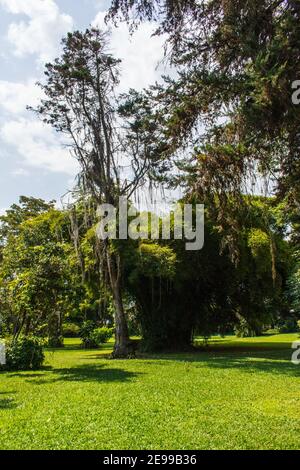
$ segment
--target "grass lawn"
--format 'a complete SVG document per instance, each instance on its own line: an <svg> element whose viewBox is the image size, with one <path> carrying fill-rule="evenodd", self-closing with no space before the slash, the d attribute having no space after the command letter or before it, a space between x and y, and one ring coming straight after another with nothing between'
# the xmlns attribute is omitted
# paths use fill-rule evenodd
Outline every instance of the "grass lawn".
<svg viewBox="0 0 300 470"><path fill-rule="evenodd" d="M300 367L291 363L291 342L298 339L296 335L280 335L251 339L213 338L207 351L193 353L153 355L133 360L111 360L105 357L110 350L111 344L106 345L102 350L79 350L78 340L67 340L65 350L47 351L44 369L36 372L0 373L0 449L231 449L300 449Z"/></svg>

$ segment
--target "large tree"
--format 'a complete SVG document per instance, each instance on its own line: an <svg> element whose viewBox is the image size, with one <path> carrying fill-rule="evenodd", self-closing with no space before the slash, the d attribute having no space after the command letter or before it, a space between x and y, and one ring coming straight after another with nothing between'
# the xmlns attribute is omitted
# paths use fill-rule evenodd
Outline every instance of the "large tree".
<svg viewBox="0 0 300 470"><path fill-rule="evenodd" d="M67 136L70 149L81 165L80 184L87 197L92 197L97 204L108 203L117 208L120 195L129 199L143 181L150 168L151 149L141 136L138 128L129 127L126 122L119 117L116 96L116 88L119 82L119 61L111 56L108 51L108 36L104 33L92 28L83 33L79 32L70 33L63 41L63 54L51 64L46 65L46 83L41 85L46 97L37 110L46 123L50 124L59 132L63 133ZM127 356L129 349L129 337L122 296L122 269L120 257L117 251L113 249L109 240L104 240L101 247L103 257L109 276L109 281L115 307L116 338L114 352L115 357Z"/></svg>
<svg viewBox="0 0 300 470"><path fill-rule="evenodd" d="M72 246L67 235L68 218L66 213L54 209L53 205L39 199L20 197L20 205L14 204L0 219L0 239L1 243L0 274L0 298L1 314L9 332L16 338L21 334L39 333L41 327L45 326L45 333L48 333L49 343L54 346L62 345L61 328L64 314L70 301L70 286L74 286L69 259Z"/></svg>
<svg viewBox="0 0 300 470"><path fill-rule="evenodd" d="M240 256L240 263L236 267L230 260L227 249L221 256L218 249L221 237L218 228L218 222L206 214L205 237L205 244L202 250L194 252L185 251L185 241L179 240L141 241L136 247L134 243L123 248L122 254L125 259L126 277L127 288L137 302L138 314L143 339L142 344L147 350L182 350L191 346L195 333L206 336L220 332L232 331L234 327L240 334L254 335L262 333L264 327L276 322L278 318L286 313L284 294L290 265L290 247L284 239L285 224L281 220L281 208L276 205L274 199L256 198L245 198L245 207L241 208L237 217L243 221L243 227L238 240ZM276 259L272 258L271 243L276 251ZM269 229L271 224L273 236L271 241ZM276 273L275 282L272 274L274 269ZM268 225L264 214L268 215Z"/></svg>
<svg viewBox="0 0 300 470"><path fill-rule="evenodd" d="M161 112L164 138L167 145L164 151L165 158L173 157L179 149L194 145L193 174L199 194L221 196L219 201L220 213L225 219L233 197L241 202L240 193L259 190L264 181L266 194L275 189L280 197L286 197L289 202L299 208L300 202L299 126L300 122L300 107L292 98L300 76L300 1L292 0L113 0L108 17L116 22L126 19L133 29L142 21L154 21L157 25L155 35L166 35L166 57L179 73L175 80L167 79L164 86L155 87L144 96L151 108Z"/></svg>

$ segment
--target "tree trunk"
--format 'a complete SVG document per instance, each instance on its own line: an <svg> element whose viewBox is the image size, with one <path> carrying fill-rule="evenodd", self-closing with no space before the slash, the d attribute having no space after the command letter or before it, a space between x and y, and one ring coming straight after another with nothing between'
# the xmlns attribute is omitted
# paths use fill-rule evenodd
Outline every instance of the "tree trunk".
<svg viewBox="0 0 300 470"><path fill-rule="evenodd" d="M61 348L64 346L62 334L62 318L61 313L59 309L55 309L49 316L48 321L48 344L50 347L57 348Z"/></svg>
<svg viewBox="0 0 300 470"><path fill-rule="evenodd" d="M22 315L22 319L20 323L18 317L14 326L13 339L14 341L18 339L21 333L25 323L26 318L26 314L25 313Z"/></svg>
<svg viewBox="0 0 300 470"><path fill-rule="evenodd" d="M113 354L113 358L124 358L130 356L130 344L127 321L125 315L122 297L122 292L120 270L120 260L118 255L112 254L107 251L107 260L109 275L113 298L115 309L115 325L116 329L115 336L115 344Z"/></svg>

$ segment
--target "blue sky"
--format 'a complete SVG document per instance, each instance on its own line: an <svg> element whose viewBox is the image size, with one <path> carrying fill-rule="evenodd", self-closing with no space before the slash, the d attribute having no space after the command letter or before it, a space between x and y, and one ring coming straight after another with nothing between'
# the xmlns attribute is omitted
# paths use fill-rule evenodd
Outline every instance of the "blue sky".
<svg viewBox="0 0 300 470"><path fill-rule="evenodd" d="M103 28L105 12L110 4L110 0L0 0L0 144L0 213L17 201L20 195L41 197L47 200L54 199L58 200L72 187L78 167L76 163L61 144L60 136L44 125L25 109L27 105L35 105L41 96L39 88L34 84L43 77L43 64L59 55L61 37L71 30L87 28L91 24ZM132 38L125 24L111 30L111 50L115 55L123 60L120 91L125 91L132 87L138 89L145 87L159 79L160 75L165 72L164 65L157 66L163 56L163 38L151 37L154 25L144 24Z"/></svg>

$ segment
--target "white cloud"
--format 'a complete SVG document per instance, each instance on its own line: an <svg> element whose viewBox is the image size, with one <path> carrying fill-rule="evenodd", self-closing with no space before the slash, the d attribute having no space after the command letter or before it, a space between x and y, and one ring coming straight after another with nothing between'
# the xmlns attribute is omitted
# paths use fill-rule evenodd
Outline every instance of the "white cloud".
<svg viewBox="0 0 300 470"><path fill-rule="evenodd" d="M20 114L26 111L26 105L33 106L38 104L43 95L42 90L35 84L36 80L32 79L25 83L20 83L5 81L0 81L0 106L6 111L13 114Z"/></svg>
<svg viewBox="0 0 300 470"><path fill-rule="evenodd" d="M23 163L31 167L42 168L49 171L65 173L74 176L78 171L78 165L75 159L73 159L67 149L62 147L62 143L58 135L48 127L39 121L33 120L28 120L24 118L8 121L1 127L0 136L5 145L9 145L15 148Z"/></svg>
<svg viewBox="0 0 300 470"><path fill-rule="evenodd" d="M136 32L131 37L129 33L128 27L125 23L121 23L117 28L111 28L111 37L110 48L115 57L122 59L121 69L122 71L120 91L128 91L129 87L139 90L152 84L160 78L161 74L167 74L164 66L157 67L163 58L164 54L164 47L165 37L151 36L156 26L151 23L142 23ZM104 20L106 12L99 12L93 22L92 25L101 29L107 29Z"/></svg>
<svg viewBox="0 0 300 470"><path fill-rule="evenodd" d="M0 107L8 114L0 121L4 124L0 128L0 139L4 145L9 145L14 151L10 150L19 158L18 166L10 174L15 177L23 177L28 176L28 170L22 166L35 167L43 169L47 171L63 173L74 176L77 172L77 166L75 161L71 157L66 149L62 147L62 142L60 137L49 127L45 125L34 116L29 114L26 110L27 105L34 106L38 104L43 96L42 90L34 84L36 80L32 79L25 83L20 83L4 81L0 81Z"/></svg>
<svg viewBox="0 0 300 470"><path fill-rule="evenodd" d="M62 147L61 137L51 129L29 114L25 114L26 105L34 106L41 100L42 92L35 84L36 80L32 78L26 82L20 83L0 81L0 106L5 113L5 118L0 121L0 137L2 144L11 147L11 153L18 162L15 170L11 173L15 176L25 176L27 168L34 167L47 171L64 173L71 177L78 173L78 164L70 155L68 150ZM13 14L28 17L9 25L7 36L14 48L14 54L18 56L36 55L39 63L50 60L59 53L60 38L73 28L73 21L71 17L60 12L58 7L54 0L0 0L0 5ZM161 73L165 73L164 67L156 68L163 55L164 38L150 37L154 29L154 24L144 23L131 38L126 24L121 24L117 29L113 28L111 32L111 51L116 57L123 58L120 91L126 91L130 88L140 89L147 86L160 78ZM104 23L105 13L99 11L92 25L107 29Z"/></svg>
<svg viewBox="0 0 300 470"><path fill-rule="evenodd" d="M12 175L16 177L26 177L30 175L29 171L23 168L18 168L12 171Z"/></svg>
<svg viewBox="0 0 300 470"><path fill-rule="evenodd" d="M20 14L28 16L27 22L23 20L11 23L8 28L7 37L10 42L14 47L14 54L21 57L36 54L40 63L52 60L56 55L59 49L61 37L73 28L73 20L71 16L61 13L57 5L54 0L0 0L0 6L4 7L8 12L18 15Z"/></svg>

